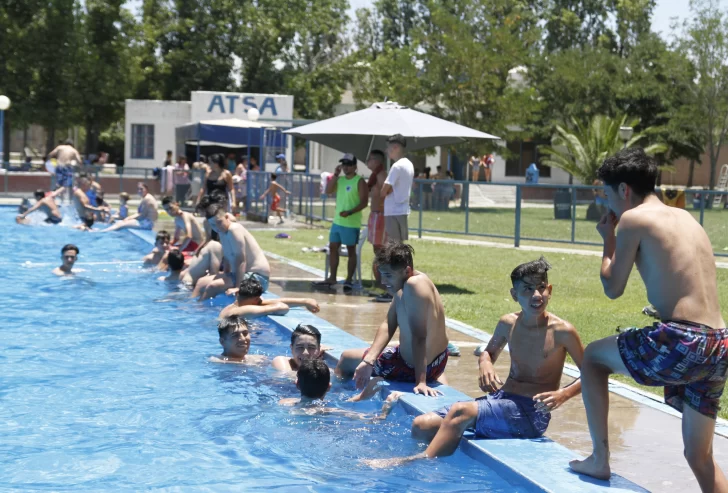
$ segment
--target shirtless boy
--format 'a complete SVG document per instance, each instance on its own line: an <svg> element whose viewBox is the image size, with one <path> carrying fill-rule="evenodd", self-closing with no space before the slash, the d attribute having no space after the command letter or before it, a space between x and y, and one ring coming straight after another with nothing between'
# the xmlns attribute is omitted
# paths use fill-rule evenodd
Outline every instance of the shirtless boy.
<svg viewBox="0 0 728 493"><path fill-rule="evenodd" d="M373 467L391 466L418 459L448 456L454 453L465 430L473 427L477 438L537 438L543 435L551 419L551 412L580 392L581 384L579 380L564 388L559 388L566 355L570 355L577 366L581 365L584 350L577 332L570 323L547 311L552 291L547 272L551 267L543 258L518 266L511 274L512 288L509 295L522 307L520 311L502 316L489 343L479 359L479 381L481 389L489 394L472 401L460 402L414 419L412 431L414 437L431 442L425 452L406 458L366 461ZM510 349L511 364L509 375L504 385L493 366L507 343Z"/></svg>
<svg viewBox="0 0 728 493"><path fill-rule="evenodd" d="M95 206L97 204L91 204L87 195L87 193L91 188L91 182L88 177L82 175L79 179L79 185L73 192L73 204L76 210L78 217L82 219L86 217L88 212L94 214L97 212L102 212L100 213L108 212L108 208Z"/></svg>
<svg viewBox="0 0 728 493"><path fill-rule="evenodd" d="M285 208L280 207L281 198L279 192L290 196L290 191L287 190L275 180L277 179L277 174L271 174L271 182L269 188L260 196L260 200L263 200L267 195L271 195L272 200L270 210L276 213L279 219L279 224L284 223L283 216L287 211Z"/></svg>
<svg viewBox="0 0 728 493"><path fill-rule="evenodd" d="M262 250L252 235L240 224L231 220L230 215L226 214L224 204L213 204L207 208L206 213L207 220L212 230L218 233L223 252L224 268L223 273L213 272L198 281L193 292L194 297L199 297L201 301L225 293L229 295L237 295L239 282L247 278L256 278L266 290L267 289L270 275L270 266Z"/></svg>
<svg viewBox="0 0 728 493"><path fill-rule="evenodd" d="M728 335L718 302L715 259L710 241L704 230L688 211L663 205L654 192L658 171L654 162L641 148L629 148L605 160L597 174L604 181L609 210L596 227L605 241L600 275L605 294L613 300L624 293L632 268L635 263L646 288L649 302L656 308L662 320L649 327L631 329L592 343L586 349L582 371L583 395L594 452L584 461L571 461L570 466L574 471L603 479L610 477L608 434L608 376L613 373L629 375L642 385L663 386L667 404L682 412L684 454L703 491L728 492L728 481L713 457L712 446L716 417L728 370Z"/></svg>
<svg viewBox="0 0 728 493"><path fill-rule="evenodd" d="M373 150L369 156L366 164L371 173L367 183L370 193L370 213L367 226L368 236L368 240L372 245L374 250L375 258L378 252L383 249L387 242L387 237L385 227L384 204L384 198L381 192L387 176L384 153L379 150ZM373 270L375 278L375 288L385 289L381 282L381 276L375 262L373 262ZM386 292L374 298L376 302L392 302L392 296Z"/></svg>
<svg viewBox="0 0 728 493"><path fill-rule="evenodd" d="M177 248L182 252L194 252L205 240L205 233L203 228L198 222L194 215L181 209L179 205L172 197L167 196L162 199L162 208L174 219L175 228L172 241L172 246Z"/></svg>
<svg viewBox="0 0 728 493"><path fill-rule="evenodd" d="M68 192L67 198L70 199L72 191L73 181L73 166L77 164L82 163L82 159L78 151L74 148L72 139L68 139L64 143L59 145L48 154L46 160L56 159L57 164L56 169L56 185L62 189Z"/></svg>
<svg viewBox="0 0 728 493"><path fill-rule="evenodd" d="M358 349L346 350L342 354L335 371L340 378L353 374L357 388L364 388L372 375L388 379L415 383L414 393L433 397L442 393L426 384L435 381L446 383L444 373L448 357L448 339L446 331L444 310L440 296L435 286L427 276L413 269L413 248L409 245L390 241L376 258L382 277L382 282L393 297L386 320L380 325L370 348L366 350ZM386 348L399 326L400 343L397 347Z"/></svg>
<svg viewBox="0 0 728 493"><path fill-rule="evenodd" d="M251 342L250 333L247 321L243 317L231 316L221 320L218 325L219 341L223 348L222 355L210 357L210 361L220 363L247 364L259 365L265 360L265 356L248 354Z"/></svg>
<svg viewBox="0 0 728 493"><path fill-rule="evenodd" d="M34 196L37 201L34 205L24 212L16 217L16 222L20 224L27 224L28 222L27 215L37 210L39 210L46 214L45 222L51 224L58 224L62 222L62 215L55 201L55 197L63 193L64 189L62 187L57 190L47 195L44 190L40 189L34 192Z"/></svg>
<svg viewBox="0 0 728 493"><path fill-rule="evenodd" d="M149 192L148 186L144 183L140 182L138 185L138 193L142 198L137 213L131 215L125 219L114 223L113 225L100 232L109 232L127 228L147 230L152 230L158 218L157 202L153 195Z"/></svg>
<svg viewBox="0 0 728 493"><path fill-rule="evenodd" d="M54 269L52 273L58 276L74 275L72 274L76 273L72 270L80 252L78 247L72 244L67 244L62 248L61 253L62 265Z"/></svg>
<svg viewBox="0 0 728 493"><path fill-rule="evenodd" d="M288 312L290 307L299 306L304 306L313 313L317 313L320 309L318 304L314 299L292 298L283 298L268 300L261 299L265 290L257 279L251 278L243 280L240 284L237 293L236 301L223 309L220 314L220 318L236 315L248 318L259 317L267 315L284 315Z"/></svg>
<svg viewBox="0 0 728 493"><path fill-rule="evenodd" d="M181 274L184 267L184 255L177 249L172 249L167 256L167 261L169 272L168 276L163 276L158 279L172 284L178 284L181 280Z"/></svg>
<svg viewBox="0 0 728 493"><path fill-rule="evenodd" d="M292 333L290 347L292 356L290 358L286 356L278 356L273 359L272 364L273 368L280 371L298 371L303 361L311 359L318 359L322 356L321 345L321 333L316 327L309 325L299 324Z"/></svg>
<svg viewBox="0 0 728 493"><path fill-rule="evenodd" d="M164 230L162 230L157 233L155 240L155 245L152 251L143 258L143 265L146 267L155 266L159 266L169 251L170 236L168 232Z"/></svg>

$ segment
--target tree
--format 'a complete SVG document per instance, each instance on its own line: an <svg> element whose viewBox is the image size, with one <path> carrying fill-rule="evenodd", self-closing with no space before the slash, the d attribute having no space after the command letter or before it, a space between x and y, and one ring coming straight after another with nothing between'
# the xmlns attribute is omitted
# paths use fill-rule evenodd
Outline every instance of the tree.
<svg viewBox="0 0 728 493"><path fill-rule="evenodd" d="M157 54L161 52L161 45L166 33L167 26L172 23L172 14L167 2L163 0L143 0L140 13L141 21L137 27L135 53L140 77L134 89L134 97L138 99L146 99L159 100L163 99L164 87L164 73L165 69L163 58Z"/></svg>
<svg viewBox="0 0 728 493"><path fill-rule="evenodd" d="M690 5L693 17L683 23L683 36L678 41L678 48L694 63L697 74L697 82L692 87L692 93L687 95L692 101L693 124L700 129L707 140L706 147L710 162L710 189L714 188L720 152L728 131L728 67L725 62L728 58L728 17L715 0L691 0Z"/></svg>
<svg viewBox="0 0 728 493"><path fill-rule="evenodd" d="M631 139L625 143L620 138L619 131L621 126L638 127L639 119L630 119L626 116L612 119L598 114L585 124L573 118L569 129L560 125L556 125L556 133L552 138L552 145L540 147L539 151L548 157L542 160L542 164L552 167L562 169L584 184L592 184L597 178L597 171L606 158L614 154L623 148L636 146L647 137L646 132L640 133L635 133ZM647 146L644 150L649 156L665 152L668 147L664 144L659 143Z"/></svg>

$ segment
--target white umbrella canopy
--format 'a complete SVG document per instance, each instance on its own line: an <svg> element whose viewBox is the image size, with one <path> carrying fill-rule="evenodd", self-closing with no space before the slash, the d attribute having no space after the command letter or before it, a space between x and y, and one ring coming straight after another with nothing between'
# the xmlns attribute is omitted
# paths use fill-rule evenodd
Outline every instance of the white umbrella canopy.
<svg viewBox="0 0 728 493"><path fill-rule="evenodd" d="M405 107L393 102L375 103L368 108L288 130L284 133L307 139L346 153L353 153L359 160L365 160L371 148L385 150L387 137L396 134L400 134L407 138L407 150L418 150L437 146L456 144L469 139L500 139L498 137L482 132Z"/></svg>

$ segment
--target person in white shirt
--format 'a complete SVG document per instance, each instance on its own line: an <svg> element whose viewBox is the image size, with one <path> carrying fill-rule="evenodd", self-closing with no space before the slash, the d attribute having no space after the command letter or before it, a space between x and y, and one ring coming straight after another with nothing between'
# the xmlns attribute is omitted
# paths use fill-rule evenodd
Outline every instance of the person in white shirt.
<svg viewBox="0 0 728 493"><path fill-rule="evenodd" d="M388 138L387 152L390 159L394 162L384 183L381 194L384 198L385 231L389 240L400 242L408 239L408 216L410 212L409 200L414 177L414 167L411 161L405 157L406 149L406 138L399 133Z"/></svg>

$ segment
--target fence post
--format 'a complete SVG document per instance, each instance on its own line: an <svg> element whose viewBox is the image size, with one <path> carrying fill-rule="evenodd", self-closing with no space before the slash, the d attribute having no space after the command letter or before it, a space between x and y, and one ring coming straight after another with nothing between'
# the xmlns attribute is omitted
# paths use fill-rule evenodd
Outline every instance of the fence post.
<svg viewBox="0 0 728 493"><path fill-rule="evenodd" d="M7 193L8 193L8 182L9 176L7 168L4 174L4 192ZM0 163L2 163L2 159L0 156Z"/></svg>
<svg viewBox="0 0 728 493"><path fill-rule="evenodd" d="M465 187L467 192L464 196L466 201L465 206L465 234L469 234L469 190L470 182L465 181Z"/></svg>
<svg viewBox="0 0 728 493"><path fill-rule="evenodd" d="M575 237L576 215L576 188L573 186L571 186L571 200L572 204L571 225L571 242L574 243L575 241Z"/></svg>
<svg viewBox="0 0 728 493"><path fill-rule="evenodd" d="M117 167L118 171L119 179L119 192L120 194L123 193L123 167Z"/></svg>
<svg viewBox="0 0 728 493"><path fill-rule="evenodd" d="M423 208L424 207L420 206L419 211L419 215L418 234L418 238L422 239L422 234L423 212ZM419 183L419 188L420 204L422 204L421 200L422 194L422 183Z"/></svg>
<svg viewBox="0 0 728 493"><path fill-rule="evenodd" d="M514 238L514 246L519 248L520 244L520 239L521 217L521 208L522 194L522 190L520 185L516 185L516 210Z"/></svg>
<svg viewBox="0 0 728 493"><path fill-rule="evenodd" d="M145 182L147 181L148 177L148 170L146 167L144 170L144 178Z"/></svg>
<svg viewBox="0 0 728 493"><path fill-rule="evenodd" d="M700 205L700 224L702 227L704 222L705 202L706 195L705 191L704 192L700 194L701 198Z"/></svg>
<svg viewBox="0 0 728 493"><path fill-rule="evenodd" d="M303 192L303 177L306 175L300 175L298 176L299 180L299 201L298 214L300 215L302 214Z"/></svg>

